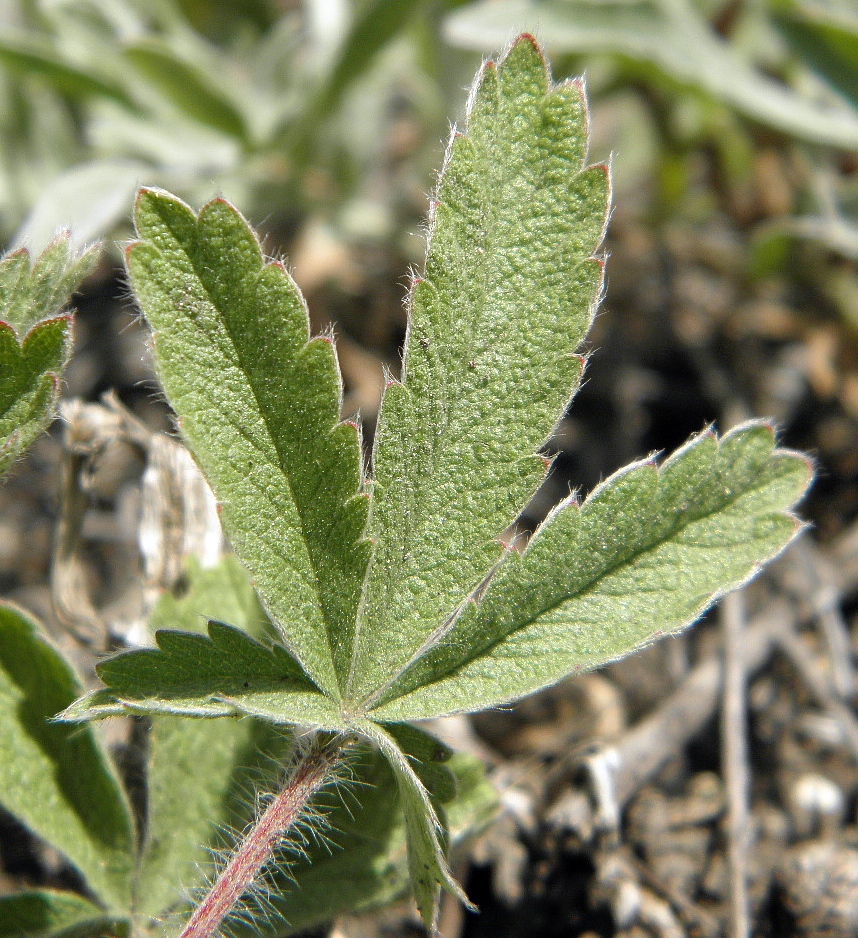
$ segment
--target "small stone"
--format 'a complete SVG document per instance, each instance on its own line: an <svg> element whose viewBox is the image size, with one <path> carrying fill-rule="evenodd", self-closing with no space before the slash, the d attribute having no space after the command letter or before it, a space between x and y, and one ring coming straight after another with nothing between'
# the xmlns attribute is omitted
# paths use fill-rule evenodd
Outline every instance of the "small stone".
<svg viewBox="0 0 858 938"><path fill-rule="evenodd" d="M826 777L816 773L805 773L796 779L789 789L789 799L797 832L801 837L822 836L839 828L846 810L845 797L839 786Z"/></svg>

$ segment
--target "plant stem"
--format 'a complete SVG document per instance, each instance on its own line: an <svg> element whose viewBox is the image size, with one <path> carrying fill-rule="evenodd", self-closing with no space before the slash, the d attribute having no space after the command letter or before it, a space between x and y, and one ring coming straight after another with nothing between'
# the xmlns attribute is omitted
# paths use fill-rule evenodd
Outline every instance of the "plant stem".
<svg viewBox="0 0 858 938"><path fill-rule="evenodd" d="M275 797L240 844L204 899L193 913L180 938L211 938L271 857L274 848L279 840L299 818L311 797L330 779L340 760L341 754L348 741L342 737L335 737L322 743L317 736L297 763L283 788Z"/></svg>

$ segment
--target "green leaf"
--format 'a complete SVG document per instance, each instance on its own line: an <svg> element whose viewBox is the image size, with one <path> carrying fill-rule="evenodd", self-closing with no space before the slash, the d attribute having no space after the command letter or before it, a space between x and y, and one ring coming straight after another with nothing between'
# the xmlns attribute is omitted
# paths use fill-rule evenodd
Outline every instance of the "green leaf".
<svg viewBox="0 0 858 938"><path fill-rule="evenodd" d="M406 755L416 775L435 801L442 804L451 801L456 794L455 779L447 764L454 754L450 748L430 734L415 726L404 723L389 723L384 726L384 730L393 738L398 746Z"/></svg>
<svg viewBox="0 0 858 938"><path fill-rule="evenodd" d="M112 909L127 910L130 899L130 876L134 851L134 837L129 813L120 784L91 729L52 722L54 715L72 702L80 693L80 685L66 661L38 633L38 625L21 611L9 605L0 605L0 751L15 757L0 759L0 799L5 807L41 837L62 851L83 875L93 893Z"/></svg>
<svg viewBox="0 0 858 938"><path fill-rule="evenodd" d="M822 76L858 110L858 13L851 3L814 0L781 0L775 7L774 21L790 45L812 69Z"/></svg>
<svg viewBox="0 0 858 938"><path fill-rule="evenodd" d="M212 201L196 216L179 199L146 189L138 197L136 220L140 241L128 250L128 265L136 294L153 329L156 364L170 401L182 417L182 432L223 506L222 520L237 552L250 570L268 613L302 666L324 692L339 698L338 674L346 668L370 544L361 541L367 512L366 498L361 494L361 457L356 427L339 423L341 381L331 341L324 336L310 341L307 313L299 291L281 264L265 263L257 240L237 211L221 200Z"/></svg>
<svg viewBox="0 0 858 938"><path fill-rule="evenodd" d="M135 72L179 112L192 119L246 143L248 134L244 114L222 84L222 76L215 76L199 62L184 57L162 40L147 37L126 45L122 53Z"/></svg>
<svg viewBox="0 0 858 938"><path fill-rule="evenodd" d="M141 659L122 657L118 665L120 676L131 668L131 680L120 679L113 690L100 690L86 696L64 711L63 718L70 721L98 719L131 713L183 713L195 716L235 715L236 709L211 697L221 692L216 689L235 685L234 662L224 661L211 641L189 643L190 662L178 653L178 665L172 658L149 649L124 653L128 655L143 654ZM238 629L239 645L247 644L253 667L254 655L261 655L280 677L285 674L270 657L266 647L252 641L249 635L271 639L272 626L260 605L246 571L234 555L228 555L212 568L202 568L196 558L189 558L185 593L178 598L167 592L160 597L150 616L149 625L151 629L169 628L195 634L201 639L208 626L206 615L217 611L236 625L226 628L226 636ZM281 708L291 706L297 687L308 689L314 701L319 695L292 660L285 662L287 690L278 680L276 692L282 694ZM138 674L133 664L137 659L141 662L142 685L134 684ZM170 694L190 693L190 698L170 698ZM240 691L244 691L245 672L241 669ZM190 692L183 675L191 676ZM205 662L214 662L212 670L205 670ZM196 653L200 646L206 651L203 657ZM281 648L276 661L286 656ZM122 701L123 692L132 696ZM166 698L157 696L161 688ZM175 658L177 650L174 646L171 650ZM227 642L227 657L231 647Z"/></svg>
<svg viewBox="0 0 858 938"><path fill-rule="evenodd" d="M9 255L0 262L0 318L22 336L43 320L57 316L67 305L73 292L94 267L100 252L97 247L77 255L70 247L68 234L53 239L31 266L29 252L22 248Z"/></svg>
<svg viewBox="0 0 858 938"><path fill-rule="evenodd" d="M126 938L130 933L130 925L127 920L109 916L89 901L77 895L49 890L40 890L0 897L0 938L95 938Z"/></svg>
<svg viewBox="0 0 858 938"><path fill-rule="evenodd" d="M485 64L470 99L466 134L452 135L431 218L425 276L414 283L409 300L410 322L401 383L387 387L376 440L370 533L377 543L359 620L349 696L360 701L403 667L482 579L503 552L499 538L544 477L547 463L535 454L556 425L580 377L583 362L574 353L589 327L602 282L602 263L592 258L605 230L609 183L605 166L585 167L587 142L585 102L578 82L551 86L547 66L531 38L519 40L500 64Z"/></svg>
<svg viewBox="0 0 858 938"><path fill-rule="evenodd" d="M53 416L59 393L59 379L71 354L71 316L59 315L68 301L71 293L94 264L98 253L94 249L76 258L71 251L66 236L55 239L42 253L31 267L29 253L22 249L7 256L0 263L0 474L4 473L18 456L38 437Z"/></svg>
<svg viewBox="0 0 858 938"><path fill-rule="evenodd" d="M19 455L25 451L38 437L52 418L59 395L59 377L70 355L70 317L62 317L41 323L30 331L21 344L13 329L0 321L0 474L5 473Z"/></svg>
<svg viewBox="0 0 858 938"><path fill-rule="evenodd" d="M808 462L775 448L770 427L748 423L722 439L703 433L658 468L651 461L626 468L599 487L581 507L570 500L557 508L521 555L499 541L548 469L537 453L559 419L582 372L577 349L589 326L602 284L602 263L594 256L603 235L610 187L606 168L586 166L586 111L579 83L553 84L533 38L524 36L498 65L486 63L470 98L466 132L451 139L430 222L426 274L412 283L402 379L387 390L376 439L370 515L362 483L358 434L338 421L340 379L330 341L310 340L304 302L281 265L265 263L257 241L237 211L218 199L196 214L169 194L145 190L137 200L138 243L129 250L128 265L136 293L151 324L159 371L191 447L221 502L225 526L283 642L271 647L220 621L210 621L209 635L161 630L157 648L121 654L98 668L108 688L68 709L67 716L84 719L125 710L203 716L244 715L361 735L387 759L403 813L409 873L424 922L433 928L440 885L465 900L447 867L444 800L454 792L441 746L402 721L511 700L586 667L593 667L692 621L723 591L741 584L794 535L798 524L787 511L808 484Z"/></svg>
<svg viewBox="0 0 858 938"><path fill-rule="evenodd" d="M391 734L379 725L367 721L354 724L357 730L377 744L390 765L397 782L400 803L404 816L411 886L423 921L430 933L434 933L437 923L439 887L443 887L469 908L473 907L449 870L443 844L446 839L446 831L432 801L430 794L405 753Z"/></svg>
<svg viewBox="0 0 858 938"><path fill-rule="evenodd" d="M795 453L775 449L772 429L763 423L747 423L720 439L709 431L694 438L658 468L651 460L621 470L597 488L582 505L567 499L540 528L522 556L511 550L479 606L472 604L434 648L400 678L372 714L373 718L403 720L482 708L515 699L575 673L601 665L693 622L722 594L742 584L792 539L801 526L788 511L806 489L811 474L807 459Z"/></svg>
<svg viewBox="0 0 858 938"><path fill-rule="evenodd" d="M764 125L808 141L847 150L858 148L858 113L833 101L823 103L773 80L714 32L688 0L661 2L618 0L546 0L480 0L450 15L444 27L448 40L459 46L487 51L506 41L511 34L531 23L553 53L611 53L623 59L654 66L668 80L701 92Z"/></svg>
<svg viewBox="0 0 858 938"><path fill-rule="evenodd" d="M136 911L154 916L185 907L187 893L211 877L212 849L222 849L226 843L224 831L244 830L253 818L254 800L251 795L262 786L277 785L277 763L283 756L286 740L279 728L250 719L238 721L200 721L161 716L153 720L147 776L147 833L136 889Z"/></svg>
<svg viewBox="0 0 858 938"><path fill-rule="evenodd" d="M76 702L62 713L63 718L70 721L93 719L115 715L123 709L138 714L167 714L206 717L258 715L272 722L297 724L335 730L344 728L339 706L317 689L286 650L281 645L265 646L239 629L212 619L208 624L208 635L162 629L155 636L158 648L138 649L122 653L97 665L97 673L108 689Z"/></svg>

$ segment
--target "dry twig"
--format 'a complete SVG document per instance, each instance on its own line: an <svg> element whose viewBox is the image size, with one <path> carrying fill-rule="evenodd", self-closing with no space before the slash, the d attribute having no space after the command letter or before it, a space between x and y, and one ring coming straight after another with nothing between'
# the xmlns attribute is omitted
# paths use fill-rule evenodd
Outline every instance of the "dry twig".
<svg viewBox="0 0 858 938"><path fill-rule="evenodd" d="M727 796L728 861L730 873L730 932L734 938L748 938L750 927L747 888L749 813L748 804L749 774L747 755L746 724L746 679L744 653L745 607L742 592L735 592L724 598L721 608L721 617L724 646L724 680L721 715L722 745L722 766Z"/></svg>

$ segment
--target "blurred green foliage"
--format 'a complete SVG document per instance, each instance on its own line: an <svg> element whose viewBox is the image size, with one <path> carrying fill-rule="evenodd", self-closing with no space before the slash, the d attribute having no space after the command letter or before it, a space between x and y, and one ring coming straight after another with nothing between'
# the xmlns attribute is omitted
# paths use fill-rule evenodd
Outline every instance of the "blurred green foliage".
<svg viewBox="0 0 858 938"><path fill-rule="evenodd" d="M78 242L103 236L127 216L133 191L140 184L169 186L191 200L207 198L214 189L266 215L300 212L309 205L337 203L354 196L389 143L386 128L401 107L412 109L417 122L440 139L444 132L444 100L438 93L442 71L434 41L444 9L456 5L438 0L280 3L269 0L241 4L187 0L10 0L0 7L0 224L5 239L24 223L15 241L41 245L60 226L71 226Z"/></svg>
<svg viewBox="0 0 858 938"><path fill-rule="evenodd" d="M0 13L0 239L40 249L58 228L71 226L77 243L111 235L126 222L132 193L139 184L164 186L197 204L217 192L246 207L250 216L290 227L311 211L329 216L350 236L387 242L416 226L446 130L446 117L480 54L490 54L521 30L534 31L549 50L558 76L587 72L594 107L597 159L613 154L617 194L645 191L653 220L681 211L700 221L726 200L734 210L751 181L760 147L777 147L788 164L793 198L775 217L742 219L757 226L752 268L783 264L787 244L807 239L853 261L858 257L858 14L851 0L411 0L78 0L4 0ZM695 189L695 153L714 154L720 192Z"/></svg>

